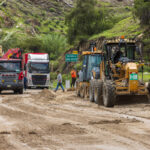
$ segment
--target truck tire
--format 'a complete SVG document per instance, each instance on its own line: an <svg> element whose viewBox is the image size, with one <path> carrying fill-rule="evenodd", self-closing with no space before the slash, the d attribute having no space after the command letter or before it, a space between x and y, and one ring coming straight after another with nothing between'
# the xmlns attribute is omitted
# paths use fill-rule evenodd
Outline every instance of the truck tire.
<svg viewBox="0 0 150 150"><path fill-rule="evenodd" d="M14 94L17 94L19 92L16 90L14 90Z"/></svg>
<svg viewBox="0 0 150 150"><path fill-rule="evenodd" d="M103 85L103 102L105 107L113 107L115 104L116 99L115 88L114 83L113 85L112 81L106 81Z"/></svg>
<svg viewBox="0 0 150 150"><path fill-rule="evenodd" d="M147 88L150 95L150 82L149 81Z"/></svg>
<svg viewBox="0 0 150 150"><path fill-rule="evenodd" d="M23 94L23 88L18 90L19 94Z"/></svg>
<svg viewBox="0 0 150 150"><path fill-rule="evenodd" d="M95 103L99 105L103 105L103 90L102 92L103 86L103 82L101 81L96 81L94 84L94 99Z"/></svg>
<svg viewBox="0 0 150 150"><path fill-rule="evenodd" d="M94 81L92 80L90 80L89 95L89 98L91 102L94 102Z"/></svg>

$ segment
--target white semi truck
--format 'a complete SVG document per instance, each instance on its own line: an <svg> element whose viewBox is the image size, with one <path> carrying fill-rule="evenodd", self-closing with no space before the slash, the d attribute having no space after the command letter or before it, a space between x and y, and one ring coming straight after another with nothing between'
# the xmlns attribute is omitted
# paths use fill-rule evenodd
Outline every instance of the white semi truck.
<svg viewBox="0 0 150 150"><path fill-rule="evenodd" d="M23 57L24 67L24 76L26 79L26 83L25 81L27 88L33 88L31 87L38 88L49 88L50 82L50 74L49 61L50 63L49 59L49 55L46 53L26 53L26 55L25 53Z"/></svg>

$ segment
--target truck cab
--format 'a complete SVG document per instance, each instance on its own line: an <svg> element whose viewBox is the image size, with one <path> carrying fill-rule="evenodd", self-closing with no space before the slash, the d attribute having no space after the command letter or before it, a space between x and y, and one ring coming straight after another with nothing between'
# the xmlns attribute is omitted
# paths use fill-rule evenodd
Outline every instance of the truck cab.
<svg viewBox="0 0 150 150"><path fill-rule="evenodd" d="M0 62L0 92L4 90L13 90L15 94L16 93L23 94L23 78L22 63L21 59L2 59L1 57Z"/></svg>
<svg viewBox="0 0 150 150"><path fill-rule="evenodd" d="M24 73L26 80L27 78L27 82L26 84L28 88L33 88L31 87L40 88L49 88L50 78L49 60L49 57L47 53L28 53L24 54Z"/></svg>

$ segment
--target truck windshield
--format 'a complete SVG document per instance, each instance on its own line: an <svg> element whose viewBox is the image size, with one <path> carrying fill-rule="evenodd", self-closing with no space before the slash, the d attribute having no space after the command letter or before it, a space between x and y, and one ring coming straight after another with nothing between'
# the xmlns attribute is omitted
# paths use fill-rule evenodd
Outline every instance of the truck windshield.
<svg viewBox="0 0 150 150"><path fill-rule="evenodd" d="M19 62L0 62L0 72L20 72L21 68L21 63Z"/></svg>
<svg viewBox="0 0 150 150"><path fill-rule="evenodd" d="M48 73L49 71L49 63L33 63L33 62L29 64L29 71L32 72L37 72L40 73L38 72L44 73Z"/></svg>

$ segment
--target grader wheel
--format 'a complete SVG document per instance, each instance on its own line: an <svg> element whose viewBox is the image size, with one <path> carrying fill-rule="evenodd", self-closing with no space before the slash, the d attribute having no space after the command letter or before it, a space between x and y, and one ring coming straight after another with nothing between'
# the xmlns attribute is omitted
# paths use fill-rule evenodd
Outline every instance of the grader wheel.
<svg viewBox="0 0 150 150"><path fill-rule="evenodd" d="M83 98L85 97L85 87L83 83L80 89L80 97Z"/></svg>
<svg viewBox="0 0 150 150"><path fill-rule="evenodd" d="M80 90L79 81L76 81L76 93L79 98L80 96Z"/></svg>
<svg viewBox="0 0 150 150"><path fill-rule="evenodd" d="M103 82L102 81L98 81L94 83L94 99L95 103L99 105L103 105L103 94L102 90L103 86Z"/></svg>
<svg viewBox="0 0 150 150"><path fill-rule="evenodd" d="M111 81L106 81L103 85L103 102L105 107L113 107L115 105L116 97L115 91L115 87Z"/></svg>
<svg viewBox="0 0 150 150"><path fill-rule="evenodd" d="M89 88L90 87L86 86L85 91L85 98L89 98Z"/></svg>
<svg viewBox="0 0 150 150"><path fill-rule="evenodd" d="M89 98L91 102L94 102L94 81L92 80L90 81L89 94Z"/></svg>

